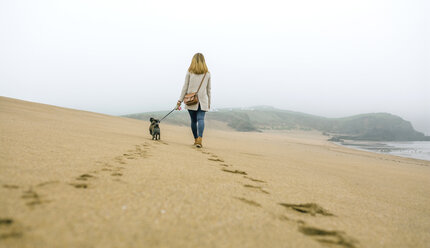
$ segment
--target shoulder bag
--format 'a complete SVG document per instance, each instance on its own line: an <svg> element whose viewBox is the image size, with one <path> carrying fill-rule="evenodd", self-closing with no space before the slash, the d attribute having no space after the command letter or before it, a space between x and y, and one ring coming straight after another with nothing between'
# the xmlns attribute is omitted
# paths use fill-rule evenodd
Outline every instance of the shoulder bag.
<svg viewBox="0 0 430 248"><path fill-rule="evenodd" d="M189 93L185 95L184 99L184 103L188 106L194 105L198 103L199 101L198 96L197 92L198 93L200 89L206 75L206 73L205 73L197 91L193 93Z"/></svg>

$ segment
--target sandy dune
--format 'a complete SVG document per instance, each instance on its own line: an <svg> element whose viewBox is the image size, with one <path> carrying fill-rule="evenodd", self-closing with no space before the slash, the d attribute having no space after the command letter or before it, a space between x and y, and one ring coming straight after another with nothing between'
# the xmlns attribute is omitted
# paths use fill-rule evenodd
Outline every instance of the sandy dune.
<svg viewBox="0 0 430 248"><path fill-rule="evenodd" d="M326 142L324 137L314 132L244 133L208 129L205 134L203 149L196 149L189 145L193 142L189 128L161 125L161 141L152 141L148 133L148 122L56 107L0 97L0 247L429 247L430 241L430 162L352 150Z"/></svg>

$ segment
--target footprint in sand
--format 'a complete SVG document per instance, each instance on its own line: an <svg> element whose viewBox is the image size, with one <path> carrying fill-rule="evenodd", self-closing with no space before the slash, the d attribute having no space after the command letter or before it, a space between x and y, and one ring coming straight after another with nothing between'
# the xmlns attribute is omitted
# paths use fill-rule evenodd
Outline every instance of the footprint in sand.
<svg viewBox="0 0 430 248"><path fill-rule="evenodd" d="M121 176L124 174L117 172L115 172L110 175L112 176Z"/></svg>
<svg viewBox="0 0 430 248"><path fill-rule="evenodd" d="M146 158L149 157L146 151L139 151L136 155L142 158Z"/></svg>
<svg viewBox="0 0 430 248"><path fill-rule="evenodd" d="M41 196L31 188L28 190L23 192L22 196L20 197L26 201L26 205L30 207L33 207L41 204L51 202L47 200L43 200Z"/></svg>
<svg viewBox="0 0 430 248"><path fill-rule="evenodd" d="M127 159L138 159L135 157L131 154L125 154L127 153L123 154L123 156Z"/></svg>
<svg viewBox="0 0 430 248"><path fill-rule="evenodd" d="M254 182L265 183L267 183L265 181L253 178L246 176L243 177Z"/></svg>
<svg viewBox="0 0 430 248"><path fill-rule="evenodd" d="M0 218L0 240L11 238L18 238L22 237L23 233L21 225L15 221L11 218Z"/></svg>
<svg viewBox="0 0 430 248"><path fill-rule="evenodd" d="M3 187L9 189L19 189L19 186L16 185L4 184Z"/></svg>
<svg viewBox="0 0 430 248"><path fill-rule="evenodd" d="M115 161L120 164L126 164L126 162L125 162L123 157L122 156L118 156L114 158L114 162Z"/></svg>
<svg viewBox="0 0 430 248"><path fill-rule="evenodd" d="M277 217L282 221L293 221L299 225L299 231L304 234L311 237L322 244L331 247L336 247L355 248L358 243L355 239L345 234L345 232L340 231L326 230L319 228L307 226L303 220L296 220L288 218L284 214ZM309 204L284 204L289 208L296 208L300 210L293 209L300 212L307 211L304 213L309 213L309 209L313 209L314 215L317 213L331 216L332 214L330 213L313 203ZM305 207L302 206L305 205Z"/></svg>
<svg viewBox="0 0 430 248"><path fill-rule="evenodd" d="M208 158L209 161L218 162L220 163L217 163L221 166L227 167L231 166L226 163L225 162L224 160L220 158L216 155L212 153L208 152L206 152L202 151L203 154L211 155L212 156Z"/></svg>
<svg viewBox="0 0 430 248"><path fill-rule="evenodd" d="M247 175L248 174L244 171L236 170L231 170L223 168L222 171L235 174Z"/></svg>
<svg viewBox="0 0 430 248"><path fill-rule="evenodd" d="M260 186L256 186L248 184L244 184L243 186L247 188L258 190L260 192L266 194L270 194L269 192L265 190Z"/></svg>
<svg viewBox="0 0 430 248"><path fill-rule="evenodd" d="M9 218L0 218L0 226L8 226L12 224L13 222L13 220Z"/></svg>
<svg viewBox="0 0 430 248"><path fill-rule="evenodd" d="M234 197L234 198L239 200L249 205L251 205L256 207L260 207L262 206L258 203L252 200L247 199L242 197Z"/></svg>
<svg viewBox="0 0 430 248"><path fill-rule="evenodd" d="M333 246L331 247L336 247L355 248L358 242L352 238L348 236L343 232L339 231L329 231L318 228L306 226L300 226L299 231L308 236L310 236L316 240L324 245Z"/></svg>
<svg viewBox="0 0 430 248"><path fill-rule="evenodd" d="M229 167L230 165L226 163L222 163L225 161L221 160L215 159L217 160L213 159L209 159L207 160L218 162L218 165L221 166L225 167Z"/></svg>
<svg viewBox="0 0 430 248"><path fill-rule="evenodd" d="M86 173L81 175L74 179L79 182L70 183L70 185L76 188L81 189L85 189L89 188L89 185L86 183L82 183L78 181L82 181L87 181L91 179L95 179L96 177L90 174L88 174Z"/></svg>
<svg viewBox="0 0 430 248"><path fill-rule="evenodd" d="M248 174L244 171L236 170L231 170L223 168L222 171L231 173L236 174L240 174L245 176L243 177L254 182L262 183L266 183L265 181L246 176ZM210 155L212 156L207 159L210 161L219 162L218 164L225 167L229 167L232 165L226 164L224 160L218 157L217 155L210 152L204 151L201 152L204 154ZM244 187L248 187L250 188L259 189L262 193L271 194L258 186L247 185Z"/></svg>
<svg viewBox="0 0 430 248"><path fill-rule="evenodd" d="M127 153L125 153L121 156L118 156L114 158L115 161L121 164L125 164L126 162L125 163L124 159L134 160L139 158L140 157L146 158L147 157L146 150L147 150L149 146L145 144L141 145L135 145L135 149L133 150L127 150Z"/></svg>
<svg viewBox="0 0 430 248"><path fill-rule="evenodd" d="M71 183L69 184L76 188L81 189L85 189L89 188L89 185L85 183Z"/></svg>
<svg viewBox="0 0 430 248"><path fill-rule="evenodd" d="M112 171L118 172L125 169L124 167L114 167Z"/></svg>
<svg viewBox="0 0 430 248"><path fill-rule="evenodd" d="M36 187L42 187L53 184L57 184L60 182L56 180L54 181L48 181L37 184Z"/></svg>
<svg viewBox="0 0 430 248"><path fill-rule="evenodd" d="M317 214L323 215L326 216L334 216L334 215L320 206L315 203L297 204L279 203L282 206L286 207L286 208L294 210L301 213L309 214L313 216L314 216Z"/></svg>
<svg viewBox="0 0 430 248"><path fill-rule="evenodd" d="M215 158L211 157L213 158L208 158L208 160L216 162L226 162L224 160L217 158Z"/></svg>
<svg viewBox="0 0 430 248"><path fill-rule="evenodd" d="M208 152L204 152L202 151L203 154L208 154L212 156L207 159L210 161L219 162L217 163L221 166L227 167L230 167L230 165L226 163L225 162L224 160L220 158L215 154ZM248 174L244 171L236 170L231 170L224 168L222 168L222 171L235 174L247 175ZM249 179L259 181L261 180L259 180L248 178ZM266 191L265 191L265 192L269 193ZM260 181L263 182L265 181Z"/></svg>
<svg viewBox="0 0 430 248"><path fill-rule="evenodd" d="M210 158L208 158L208 160L218 162L224 162L224 160L219 158L217 155L213 154L212 153Z"/></svg>
<svg viewBox="0 0 430 248"><path fill-rule="evenodd" d="M83 174L81 175L80 176L76 178L76 180L85 181L89 180L87 179L92 179L96 177L90 174Z"/></svg>

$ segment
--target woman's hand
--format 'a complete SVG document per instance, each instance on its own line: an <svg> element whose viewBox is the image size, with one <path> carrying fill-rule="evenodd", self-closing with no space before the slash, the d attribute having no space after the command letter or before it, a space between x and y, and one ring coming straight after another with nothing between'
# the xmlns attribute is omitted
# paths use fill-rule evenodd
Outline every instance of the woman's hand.
<svg viewBox="0 0 430 248"><path fill-rule="evenodd" d="M181 110L181 101L178 101L176 106L176 110Z"/></svg>

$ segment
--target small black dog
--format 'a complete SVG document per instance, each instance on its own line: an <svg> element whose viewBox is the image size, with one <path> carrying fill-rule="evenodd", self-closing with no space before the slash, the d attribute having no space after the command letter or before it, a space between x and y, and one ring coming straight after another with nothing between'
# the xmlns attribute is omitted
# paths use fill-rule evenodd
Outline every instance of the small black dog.
<svg viewBox="0 0 430 248"><path fill-rule="evenodd" d="M152 140L159 140L160 138L160 134L161 134L159 126L160 121L157 119L151 117L150 120L151 123L149 129L150 135L152 135Z"/></svg>
<svg viewBox="0 0 430 248"><path fill-rule="evenodd" d="M160 130L159 125L157 122L154 126L154 127L152 135L152 139L155 140L153 139L157 140L160 140Z"/></svg>

